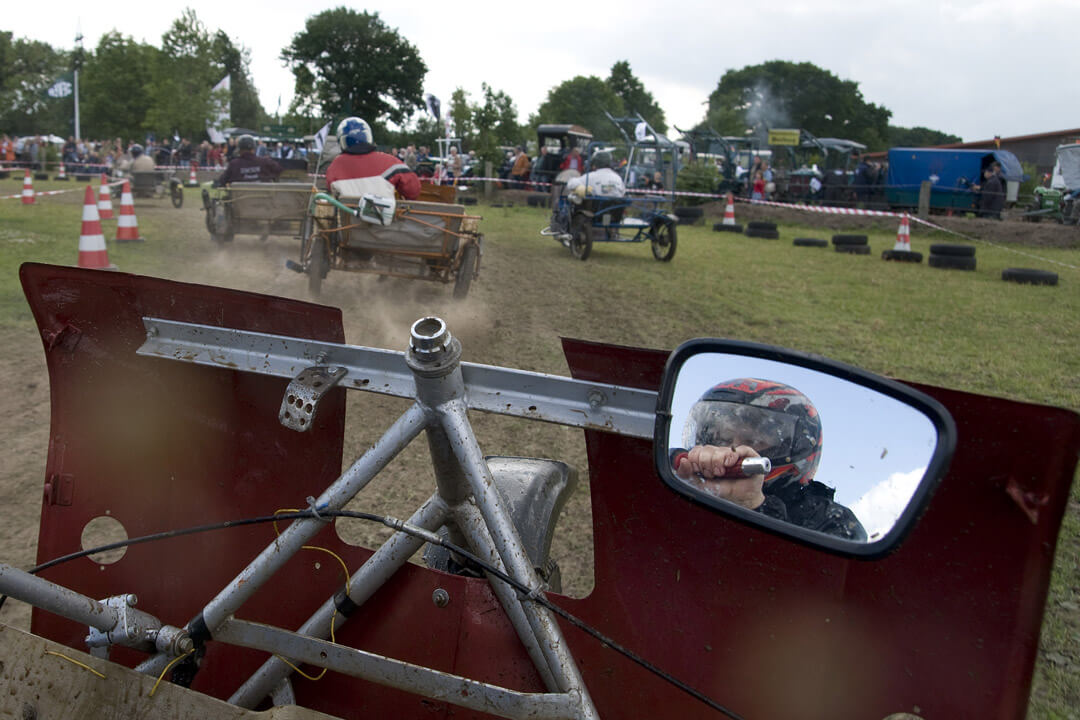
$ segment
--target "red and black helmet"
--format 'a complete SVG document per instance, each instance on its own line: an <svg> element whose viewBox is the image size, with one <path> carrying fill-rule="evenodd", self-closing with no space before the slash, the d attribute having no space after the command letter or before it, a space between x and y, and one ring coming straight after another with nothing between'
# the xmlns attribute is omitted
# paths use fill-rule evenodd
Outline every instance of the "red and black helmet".
<svg viewBox="0 0 1080 720"><path fill-rule="evenodd" d="M813 479L819 463L822 444L822 429L820 416L812 403L803 393L786 384L752 378L736 378L718 384L706 391L692 407L683 431L683 442L687 448L703 445L728 446L747 444L772 462L772 469L765 482L778 478L806 484Z"/></svg>

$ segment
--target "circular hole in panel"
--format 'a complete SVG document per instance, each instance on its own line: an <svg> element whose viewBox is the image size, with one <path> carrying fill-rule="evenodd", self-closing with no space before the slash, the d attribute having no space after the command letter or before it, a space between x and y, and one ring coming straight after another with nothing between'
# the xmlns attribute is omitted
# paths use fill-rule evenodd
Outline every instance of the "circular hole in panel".
<svg viewBox="0 0 1080 720"><path fill-rule="evenodd" d="M316 381L313 383L313 387L317 388L321 387L323 383L320 381Z"/></svg>
<svg viewBox="0 0 1080 720"><path fill-rule="evenodd" d="M83 529L81 536L81 546L83 550L126 540L128 539L128 535L123 525L113 517L105 516L99 516L89 521ZM126 548L118 548L88 556L93 562L103 564L111 564L120 560L126 552Z"/></svg>
<svg viewBox="0 0 1080 720"><path fill-rule="evenodd" d="M309 415L311 413L313 409L313 405L309 403L304 407L305 413L306 411Z"/></svg>
<svg viewBox="0 0 1080 720"><path fill-rule="evenodd" d="M290 394L287 400L288 404L293 404L295 401L295 396Z"/></svg>

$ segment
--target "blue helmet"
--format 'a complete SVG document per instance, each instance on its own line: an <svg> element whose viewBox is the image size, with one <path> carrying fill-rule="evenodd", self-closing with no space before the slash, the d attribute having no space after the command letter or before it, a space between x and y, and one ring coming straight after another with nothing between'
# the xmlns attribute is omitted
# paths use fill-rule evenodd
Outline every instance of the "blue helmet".
<svg viewBox="0 0 1080 720"><path fill-rule="evenodd" d="M362 143L373 144L373 136L369 123L355 116L346 118L339 123L337 130L338 141L342 148L349 148L358 145Z"/></svg>

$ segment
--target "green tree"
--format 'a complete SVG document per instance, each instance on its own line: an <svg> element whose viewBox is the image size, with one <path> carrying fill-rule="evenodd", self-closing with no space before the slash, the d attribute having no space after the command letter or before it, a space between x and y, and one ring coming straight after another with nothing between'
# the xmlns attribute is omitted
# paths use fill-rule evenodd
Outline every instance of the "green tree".
<svg viewBox="0 0 1080 720"><path fill-rule="evenodd" d="M611 69L611 73L606 83L622 101L626 112L633 113L639 113L657 132L666 133L667 129L664 113L652 96L644 87L640 80L634 75L628 61L623 60L615 63Z"/></svg>
<svg viewBox="0 0 1080 720"><path fill-rule="evenodd" d="M724 134L739 135L750 133L763 138L768 128L783 127L803 128L820 137L840 137L864 143L871 149L883 149L887 146L889 110L864 100L856 82L839 78L828 71L809 63L795 63L777 60L725 72L710 98L705 123Z"/></svg>
<svg viewBox="0 0 1080 720"><path fill-rule="evenodd" d="M376 13L358 12L342 7L322 12L307 19L305 27L282 52L281 57L290 67L295 77L295 97L293 110L306 107L322 116L356 115L381 128L388 121L401 126L416 109L423 107L422 84L427 68L414 47L395 30L386 26Z"/></svg>
<svg viewBox="0 0 1080 720"><path fill-rule="evenodd" d="M50 98L46 91L59 76L71 69L71 58L69 54L55 49L45 42L13 38L12 33L0 31L0 125L7 133L16 135L54 133L68 136L73 130L73 97Z"/></svg>
<svg viewBox="0 0 1080 720"><path fill-rule="evenodd" d="M468 146L474 139L474 131L472 119L473 107L469 102L467 92L459 86L452 94L449 107L449 118L453 134Z"/></svg>
<svg viewBox="0 0 1080 720"><path fill-rule="evenodd" d="M151 85L151 68L156 61L157 49L149 45L135 42L132 38L123 36L114 30L102 36L95 51L87 56L80 77L80 96L81 128L84 135L91 138L111 138L119 136L129 140L140 138L151 102L147 88Z"/></svg>
<svg viewBox="0 0 1080 720"><path fill-rule="evenodd" d="M547 98L530 119L530 125L535 126L545 123L566 123L582 125L598 136L616 132L603 112L608 111L613 115L624 115L625 109L622 100L607 82L594 76L578 76L560 84L550 90Z"/></svg>
<svg viewBox="0 0 1080 720"><path fill-rule="evenodd" d="M889 125L888 130L888 142L890 147L926 147L961 142L961 137L919 126L908 128Z"/></svg>
<svg viewBox="0 0 1080 720"><path fill-rule="evenodd" d="M484 82L482 88L485 102L473 106L472 111L473 124L477 131L476 141L473 147L481 159L497 163L501 162L501 155L498 149L499 145L520 144L521 131L517 121L517 111L511 98L504 92L494 90Z"/></svg>
<svg viewBox="0 0 1080 720"><path fill-rule="evenodd" d="M202 138L209 121L216 117L220 107L220 98L213 98L211 90L224 74L221 67L215 60L214 38L189 7L162 37L162 46L152 66L152 79L149 89L151 104L145 123L146 127L164 137L171 137L174 131L187 138Z"/></svg>
<svg viewBox="0 0 1080 720"><path fill-rule="evenodd" d="M222 76L229 75L231 88L230 105L230 115L233 126L252 128L257 127L267 114L262 107L250 71L250 51L242 46L236 46L224 31L218 30L213 39L212 53L215 64L220 67Z"/></svg>

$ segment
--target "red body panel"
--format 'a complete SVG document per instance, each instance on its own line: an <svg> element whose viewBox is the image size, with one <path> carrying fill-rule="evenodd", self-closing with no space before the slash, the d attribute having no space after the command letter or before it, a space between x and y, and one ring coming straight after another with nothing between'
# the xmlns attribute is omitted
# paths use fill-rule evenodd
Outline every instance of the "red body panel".
<svg viewBox="0 0 1080 720"><path fill-rule="evenodd" d="M952 469L904 547L883 561L859 562L835 558L728 520L679 497L654 476L650 442L587 431L595 532L596 589L587 599L555 599L597 628L730 708L751 718L877 718L905 710L929 717L1020 718L1024 714L1056 537L1080 443L1080 423L1072 412L920 386L948 407L958 426L959 445ZM108 511L132 536L296 507L339 473L344 422L343 390L329 396L311 433L293 433L276 421L285 380L134 356L143 339L142 315L342 342L339 311L310 304L127 275L28 264L22 271L24 287L43 335L52 386L52 430L39 547L39 561L77 550L85 522ZM407 565L338 635L339 642L522 690L541 690L539 679L485 583ZM256 526L131 547L119 562L102 567L84 558L49 570L43 576L93 596L135 592L141 609L181 626L272 539L272 527ZM602 717L716 717L713 712L570 627L567 636ZM463 710L330 673L318 682L295 681L301 704L348 718L482 717ZM338 586L341 572L321 553L300 553L239 615L294 628ZM574 376L648 388L658 387L666 353L567 341L565 347ZM265 656L212 643L193 687L226 698ZM37 633L81 649L86 629L36 610L32 627ZM336 551L354 571L368 554L324 530L316 544ZM449 591L451 602L440 610L430 599L438 586Z"/></svg>

